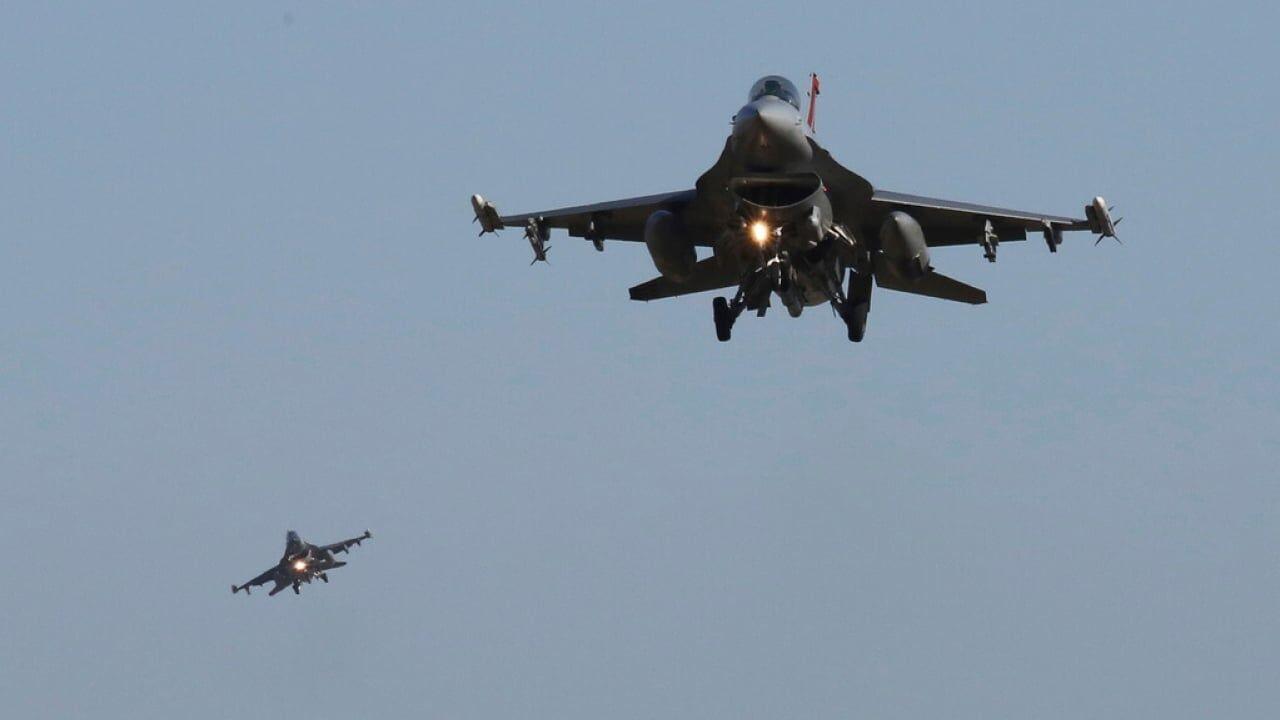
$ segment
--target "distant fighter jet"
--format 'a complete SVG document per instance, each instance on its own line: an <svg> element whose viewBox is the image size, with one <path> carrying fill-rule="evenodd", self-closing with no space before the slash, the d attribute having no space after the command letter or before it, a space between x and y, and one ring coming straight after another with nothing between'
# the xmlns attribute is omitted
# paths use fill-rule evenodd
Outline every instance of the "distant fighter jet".
<svg viewBox="0 0 1280 720"><path fill-rule="evenodd" d="M361 536L329 545L316 546L303 540L295 531L287 531L285 552L277 565L242 585L232 585L233 594L242 590L249 595L251 587L273 582L275 586L268 594L272 596L291 586L296 594L300 594L300 584L310 582L317 577L328 583L327 571L344 566L347 562L335 560L334 555L348 552L351 547L360 545L364 540L371 538L371 533L367 530Z"/></svg>
<svg viewBox="0 0 1280 720"><path fill-rule="evenodd" d="M879 190L835 161L813 138L817 75L811 76L807 124L796 87L782 76L766 76L752 85L747 102L734 116L732 131L716 164L699 178L694 189L582 206L513 215L500 215L493 205L477 194L470 199L482 234L508 227L522 228L537 260L546 260L550 228L562 228L603 250L605 239L644 241L660 276L631 288L631 299L645 301L737 286L732 298L714 298L713 313L718 340L728 341L735 321L745 309L763 316L775 294L794 318L807 306L829 303L847 326L849 340L857 342L864 336L873 286L976 305L986 302L986 292L933 271L929 247L976 244L993 263L1001 241L1025 240L1028 233L1041 233L1050 251L1056 252L1064 231L1090 230L1101 238L1116 236L1110 208L1100 196L1087 205L1083 219L983 206ZM713 256L698 260L697 247L711 248Z"/></svg>

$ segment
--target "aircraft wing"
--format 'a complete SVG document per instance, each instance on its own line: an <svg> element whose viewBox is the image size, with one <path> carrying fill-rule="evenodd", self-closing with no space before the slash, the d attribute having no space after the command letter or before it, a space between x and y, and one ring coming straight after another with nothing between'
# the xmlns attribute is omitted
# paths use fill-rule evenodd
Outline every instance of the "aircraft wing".
<svg viewBox="0 0 1280 720"><path fill-rule="evenodd" d="M276 579L277 571L277 567L272 567L254 578L239 586L232 585L232 590L233 594L242 590L249 594L249 588L266 584Z"/></svg>
<svg viewBox="0 0 1280 720"><path fill-rule="evenodd" d="M339 553L348 552L352 546L359 546L365 540L371 538L371 534L367 529L364 534L355 538L345 540L329 545L323 546L323 549L332 553Z"/></svg>
<svg viewBox="0 0 1280 720"><path fill-rule="evenodd" d="M942 246L983 243L987 239L986 229L989 221L998 242L1025 240L1028 232L1042 233L1051 250L1056 250L1064 231L1086 230L1104 237L1115 237L1115 226L1120 222L1111 220L1110 210L1102 198L1095 198L1085 211L1087 219L981 205L876 189L865 179L841 165L824 149L811 140L814 167L826 186L837 220L856 229L865 237L875 237L888 214L898 210L908 212L921 224L928 246Z"/></svg>
<svg viewBox="0 0 1280 720"><path fill-rule="evenodd" d="M1089 220L1029 211L1015 210L913 195L876 189L860 219L861 230L873 238L889 212L901 210L910 214L921 224L928 246L945 246L967 244L980 244L985 236L986 224L989 220L999 242L1025 240L1028 232L1041 233L1047 232L1059 242L1062 231L1092 229Z"/></svg>
<svg viewBox="0 0 1280 720"><path fill-rule="evenodd" d="M694 199L695 191L691 189L584 205L510 215L501 215L492 204L477 195L472 197L473 208L484 233L506 228L524 229L532 219L546 228L566 229L571 236L597 240L643 241L645 222L654 211L661 209L680 211Z"/></svg>

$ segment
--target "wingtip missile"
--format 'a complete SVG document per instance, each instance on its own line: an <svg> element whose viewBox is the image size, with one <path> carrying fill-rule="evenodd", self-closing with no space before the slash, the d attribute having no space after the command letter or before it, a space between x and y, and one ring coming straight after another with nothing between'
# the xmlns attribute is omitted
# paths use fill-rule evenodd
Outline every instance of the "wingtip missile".
<svg viewBox="0 0 1280 720"><path fill-rule="evenodd" d="M495 207L478 194L473 194L470 199L475 215L473 222L478 222L482 228L480 235L495 232L504 227Z"/></svg>
<svg viewBox="0 0 1280 720"><path fill-rule="evenodd" d="M1098 196L1084 208L1090 231L1098 235L1095 246L1099 244L1105 238L1112 238L1121 243L1116 233L1116 227L1120 221L1113 221L1111 215L1114 208L1107 205L1104 197Z"/></svg>

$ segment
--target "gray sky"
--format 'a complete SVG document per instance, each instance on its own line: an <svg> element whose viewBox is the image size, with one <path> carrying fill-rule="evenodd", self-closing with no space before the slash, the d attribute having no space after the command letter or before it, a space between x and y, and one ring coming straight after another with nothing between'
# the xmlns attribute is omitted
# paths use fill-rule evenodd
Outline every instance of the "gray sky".
<svg viewBox="0 0 1280 720"><path fill-rule="evenodd" d="M13 718L266 717L593 718L1266 718L1280 711L1278 408L1276 113L1280 106L1273 4L990 3L967 10L901 4L631 4L516 3L428 9L427 4L260 3L53 8L51 3L7 3L0 12L0 658L0 714ZM552 264L532 268L518 232L476 239L466 196L479 190L510 212L685 188L713 162L752 80L773 71L801 81L811 69L823 74L818 140L879 187L1068 214L1099 192L1120 206L1124 247L1073 235L1055 257L1039 242L1005 245L994 267L973 247L937 251L934 265L989 292L991 304L976 308L889 293L877 295L865 344L853 346L827 311L744 319L728 346L714 342L709 296L631 304L625 288L656 274L642 247L553 239ZM277 559L287 527L325 543L368 528L376 534L327 585L269 599L228 593Z"/></svg>

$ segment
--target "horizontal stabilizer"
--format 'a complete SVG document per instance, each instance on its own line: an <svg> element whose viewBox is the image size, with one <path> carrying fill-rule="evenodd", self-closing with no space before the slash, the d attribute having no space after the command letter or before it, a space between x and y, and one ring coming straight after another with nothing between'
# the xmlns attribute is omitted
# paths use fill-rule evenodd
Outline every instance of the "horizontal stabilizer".
<svg viewBox="0 0 1280 720"><path fill-rule="evenodd" d="M736 270L723 267L714 256L700 261L694 267L694 271L686 282L678 282L662 276L630 288L630 296L632 300L648 301L708 291L737 285L739 278Z"/></svg>
<svg viewBox="0 0 1280 720"><path fill-rule="evenodd" d="M903 280L882 272L876 274L877 285L882 288L941 299L973 304L985 304L987 300L985 291L936 272L930 272L915 280Z"/></svg>

